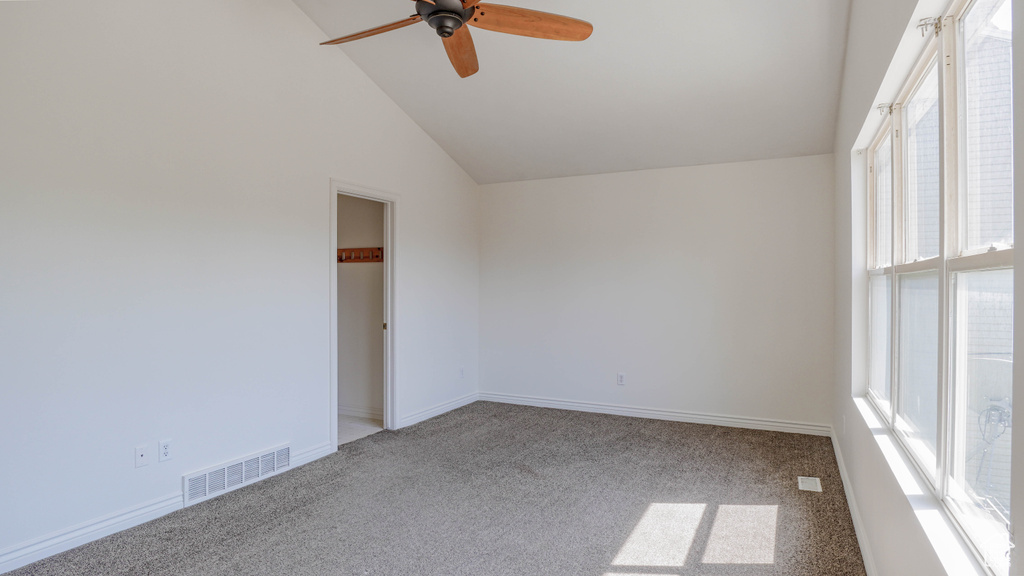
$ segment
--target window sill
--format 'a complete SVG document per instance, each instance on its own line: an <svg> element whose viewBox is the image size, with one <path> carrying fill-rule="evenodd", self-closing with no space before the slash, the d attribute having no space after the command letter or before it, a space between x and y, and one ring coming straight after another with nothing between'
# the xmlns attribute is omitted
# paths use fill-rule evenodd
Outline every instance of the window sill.
<svg viewBox="0 0 1024 576"><path fill-rule="evenodd" d="M983 566L972 547L961 533L946 506L931 491L928 483L905 452L895 435L884 423L883 419L868 399L862 396L853 399L865 425L867 426L913 511L924 533L948 575L961 575L992 576L993 572Z"/></svg>

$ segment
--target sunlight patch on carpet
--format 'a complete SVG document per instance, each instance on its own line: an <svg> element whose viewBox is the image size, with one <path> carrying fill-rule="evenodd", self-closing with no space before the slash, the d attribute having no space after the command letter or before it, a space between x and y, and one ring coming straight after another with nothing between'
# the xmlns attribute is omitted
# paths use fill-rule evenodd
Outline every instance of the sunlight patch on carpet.
<svg viewBox="0 0 1024 576"><path fill-rule="evenodd" d="M614 566L660 566L681 567L685 565L686 559L702 518L706 504L654 503L648 507L643 516L613 561Z"/></svg>
<svg viewBox="0 0 1024 576"><path fill-rule="evenodd" d="M707 564L774 564L778 505L719 505L702 561Z"/></svg>

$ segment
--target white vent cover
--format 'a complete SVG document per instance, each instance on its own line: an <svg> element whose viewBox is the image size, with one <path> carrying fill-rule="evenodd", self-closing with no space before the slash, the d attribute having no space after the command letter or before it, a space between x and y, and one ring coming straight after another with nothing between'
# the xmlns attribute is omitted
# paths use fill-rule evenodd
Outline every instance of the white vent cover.
<svg viewBox="0 0 1024 576"><path fill-rule="evenodd" d="M184 505L188 506L280 472L290 465L290 446L280 446L275 448L230 461L224 464L186 475L183 479L183 493Z"/></svg>
<svg viewBox="0 0 1024 576"><path fill-rule="evenodd" d="M820 479L816 477L798 477L798 484L799 490L818 492L822 492L822 489Z"/></svg>

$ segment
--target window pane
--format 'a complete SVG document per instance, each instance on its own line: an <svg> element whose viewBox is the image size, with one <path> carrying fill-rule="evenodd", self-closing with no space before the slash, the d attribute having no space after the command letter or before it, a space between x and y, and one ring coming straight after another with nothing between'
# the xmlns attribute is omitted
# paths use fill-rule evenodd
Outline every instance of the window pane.
<svg viewBox="0 0 1024 576"><path fill-rule="evenodd" d="M899 417L898 425L923 468L934 476L937 438L938 358L939 341L938 276L935 271L917 274L900 275L899 280L899 318L898 383L899 399L897 413Z"/></svg>
<svg viewBox="0 0 1024 576"><path fill-rule="evenodd" d="M997 270L956 274L955 280L955 386L954 455L950 471L952 478L950 495L964 516L964 524L977 544L994 559L1003 558L1007 549L1008 535L1005 527L1010 517L1010 423L1012 391L1013 270Z"/></svg>
<svg viewBox="0 0 1024 576"><path fill-rule="evenodd" d="M940 134L939 129L938 70L937 64L932 66L914 95L903 108L906 121L907 161L904 215L905 262L939 256L939 176Z"/></svg>
<svg viewBox="0 0 1024 576"><path fill-rule="evenodd" d="M1011 33L1010 0L978 0L964 18L962 24L965 54L966 156L966 174L967 192L962 204L963 248L968 250L996 245L1008 245L1013 242L1012 201L1012 102L1011 79Z"/></svg>
<svg viewBox="0 0 1024 576"><path fill-rule="evenodd" d="M890 402L891 395L892 323L892 302L891 275L875 276L870 277L869 294L870 317L869 324L870 335L869 362L869 388L874 394L876 398L886 403Z"/></svg>
<svg viewBox="0 0 1024 576"><path fill-rule="evenodd" d="M881 268L891 265L892 217L892 145L890 132L879 145L874 154L874 240L875 253L873 259L875 268Z"/></svg>

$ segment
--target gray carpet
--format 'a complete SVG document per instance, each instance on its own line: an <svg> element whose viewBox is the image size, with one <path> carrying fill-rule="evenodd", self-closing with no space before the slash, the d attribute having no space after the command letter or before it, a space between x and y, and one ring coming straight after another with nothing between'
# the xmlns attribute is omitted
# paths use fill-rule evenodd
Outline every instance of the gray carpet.
<svg viewBox="0 0 1024 576"><path fill-rule="evenodd" d="M475 575L745 575L865 575L831 443L827 438L479 402L400 431L378 433L343 446L337 454L17 570L12 575ZM797 475L821 477L823 493L797 491Z"/></svg>

